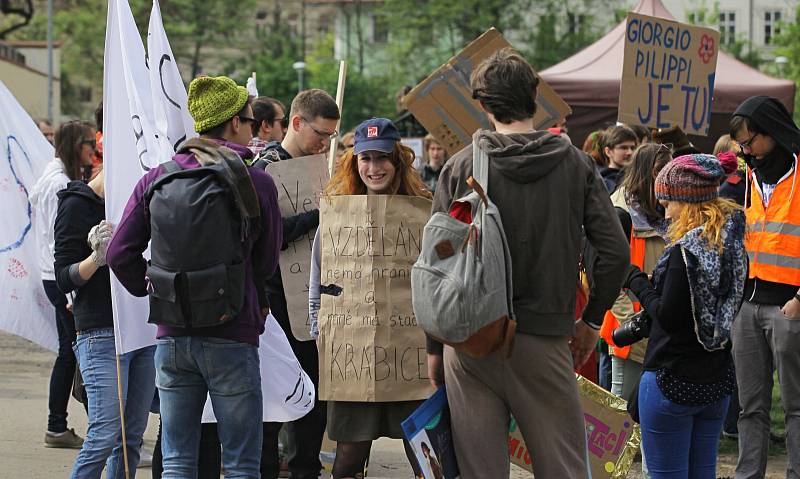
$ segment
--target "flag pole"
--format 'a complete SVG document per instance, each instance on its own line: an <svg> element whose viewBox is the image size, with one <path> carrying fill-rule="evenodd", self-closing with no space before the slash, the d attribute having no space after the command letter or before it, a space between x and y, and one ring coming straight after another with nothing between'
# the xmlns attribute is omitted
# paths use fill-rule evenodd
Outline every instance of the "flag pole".
<svg viewBox="0 0 800 479"><path fill-rule="evenodd" d="M347 65L346 61L342 60L340 61L338 82L336 96L336 102L340 116L336 130L338 131L341 125L344 92L347 69ZM329 171L329 175L333 177L333 172L337 154L337 139L333 138L330 145L328 163Z"/></svg>
<svg viewBox="0 0 800 479"><path fill-rule="evenodd" d="M122 444L125 478L130 479L130 474L128 460L128 454L126 441L125 412L123 397L123 390L121 376L120 355L115 353L117 374L117 384L119 404L120 413L121 431Z"/></svg>

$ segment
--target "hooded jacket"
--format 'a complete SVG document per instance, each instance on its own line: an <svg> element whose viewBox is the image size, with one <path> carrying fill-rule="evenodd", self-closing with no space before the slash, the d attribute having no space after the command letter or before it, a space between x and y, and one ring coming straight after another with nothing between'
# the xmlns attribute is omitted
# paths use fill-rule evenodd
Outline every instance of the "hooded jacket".
<svg viewBox="0 0 800 479"><path fill-rule="evenodd" d="M629 247L606 189L590 158L561 137L545 131L506 135L483 130L478 136L489 157L489 196L498 207L509 244L512 261L513 287L513 305L520 333L542 335L568 335L574 331L576 290L583 232L598 253L594 268L594 286L583 314L583 320L596 329L600 327L605 312L615 301L629 263ZM470 192L465 180L472 174L472 145L458 153L443 167L433 205L434 212L449 210L452 201Z"/></svg>
<svg viewBox="0 0 800 479"><path fill-rule="evenodd" d="M158 325L157 338L169 336L191 336L214 337L234 340L258 346L259 336L264 332L265 316L261 314L255 277L268 277L274 272L278 264L278 256L283 234L277 197L277 189L270 175L254 167L248 167L250 176L258 196L261 226L259 235L248 237L245 252L245 292L243 308L235 319L219 326L202 328L177 328ZM160 166L152 169L139 180L126 206L121 220L109 245L107 255L108 263L123 286L134 296L144 296L148 294L145 280L146 262L142 255L150 240L149 220L145 211L145 192L163 170ZM184 169L200 167L193 153L179 153L172 158ZM222 140L215 141L235 151L244 162L252 158L252 153L247 147Z"/></svg>
<svg viewBox="0 0 800 479"><path fill-rule="evenodd" d="M793 155L800 152L800 132L793 120L792 116L781 102L774 98L766 96L754 96L745 100L736 110L733 115L747 118L767 135L775 140L774 150L760 160L750 155L745 155L745 160L759 183L776 184L794 168L797 175L797 165ZM744 296L749 301L760 304L783 305L797 293L797 286L772 282L760 279L747 279ZM751 191L746 191L745 205L746 209L752 196ZM747 187L749 189L756 188L751 182Z"/></svg>
<svg viewBox="0 0 800 479"><path fill-rule="evenodd" d="M59 158L55 158L46 165L39 179L32 189L30 200L34 213L34 230L39 252L38 257L39 267L43 281L55 281L54 262L54 234L53 230L58 206L57 192L65 189L70 180L66 174L63 162Z"/></svg>
<svg viewBox="0 0 800 479"><path fill-rule="evenodd" d="M54 224L54 262L56 282L60 290L66 294L74 291L73 313L77 330L82 331L93 329L113 327L113 319L109 271L107 266L100 267L88 281L84 281L71 272L71 268L84 260L91 255L92 251L86 240L90 229L105 218L105 207L103 198L99 197L88 185L81 181L71 181L66 188L58 193L58 208Z"/></svg>

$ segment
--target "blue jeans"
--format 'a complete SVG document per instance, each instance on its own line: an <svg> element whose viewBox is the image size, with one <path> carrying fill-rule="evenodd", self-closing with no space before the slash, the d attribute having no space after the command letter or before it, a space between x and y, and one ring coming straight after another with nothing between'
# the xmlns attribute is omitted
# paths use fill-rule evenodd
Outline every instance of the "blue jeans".
<svg viewBox="0 0 800 479"><path fill-rule="evenodd" d="M729 401L729 397L706 406L685 406L674 403L665 397L656 382L656 372L646 370L641 377L639 396L639 407L644 455L647 459L647 466L651 479L715 479L718 442Z"/></svg>
<svg viewBox="0 0 800 479"><path fill-rule="evenodd" d="M258 352L256 346L236 341L218 338L185 336L158 338L155 357L156 365L156 383L159 390L162 429L163 479L196 477L202 412L208 392L217 420L219 438L223 448L222 460L227 478L258 478L262 445L262 400Z"/></svg>
<svg viewBox="0 0 800 479"><path fill-rule="evenodd" d="M105 465L107 479L125 478L121 434L121 426L117 379L116 355L113 328L92 329L78 335L74 348L88 396L88 429L84 444L74 464L71 479L99 478ZM153 359L155 348L151 346L120 355L120 372L125 413L126 444L130 474L133 478L139 461L142 436L146 428L150 405L155 389L155 375Z"/></svg>

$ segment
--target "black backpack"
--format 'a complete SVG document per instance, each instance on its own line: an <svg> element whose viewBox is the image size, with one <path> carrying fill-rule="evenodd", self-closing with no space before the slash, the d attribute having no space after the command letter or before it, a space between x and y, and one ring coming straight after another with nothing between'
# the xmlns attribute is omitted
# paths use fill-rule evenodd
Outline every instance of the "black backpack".
<svg viewBox="0 0 800 479"><path fill-rule="evenodd" d="M151 236L151 257L146 274L150 305L149 322L165 326L200 328L220 325L236 318L244 304L245 282L245 242L249 236L258 233L260 213L258 199L246 166L235 152L210 140L191 139L178 152L192 151L201 166L184 170L174 159L162 165L164 172L150 186L144 195Z"/></svg>

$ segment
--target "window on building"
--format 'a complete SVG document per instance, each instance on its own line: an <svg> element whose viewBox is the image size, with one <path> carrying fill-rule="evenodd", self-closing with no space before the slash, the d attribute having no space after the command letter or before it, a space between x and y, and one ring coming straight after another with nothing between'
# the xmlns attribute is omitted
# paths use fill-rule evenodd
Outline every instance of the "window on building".
<svg viewBox="0 0 800 479"><path fill-rule="evenodd" d="M780 34L780 23L782 20L782 15L780 11L766 11L764 14L764 45L771 45L775 36Z"/></svg>
<svg viewBox="0 0 800 479"><path fill-rule="evenodd" d="M736 41L736 20L734 12L721 12L719 15L719 26L721 43L730 45Z"/></svg>
<svg viewBox="0 0 800 479"><path fill-rule="evenodd" d="M256 14L256 20L262 21L266 20L268 14L267 11L263 10L259 10Z"/></svg>
<svg viewBox="0 0 800 479"><path fill-rule="evenodd" d="M388 42L389 30L388 20L385 16L381 15L372 15L372 39L374 43L378 43L380 44Z"/></svg>
<svg viewBox="0 0 800 479"><path fill-rule="evenodd" d="M323 34L329 33L331 29L331 16L327 15L323 15L319 17L317 28L319 32Z"/></svg>
<svg viewBox="0 0 800 479"><path fill-rule="evenodd" d="M586 18L585 15L581 14L568 13L568 28L569 34L573 35L582 33L586 22Z"/></svg>

